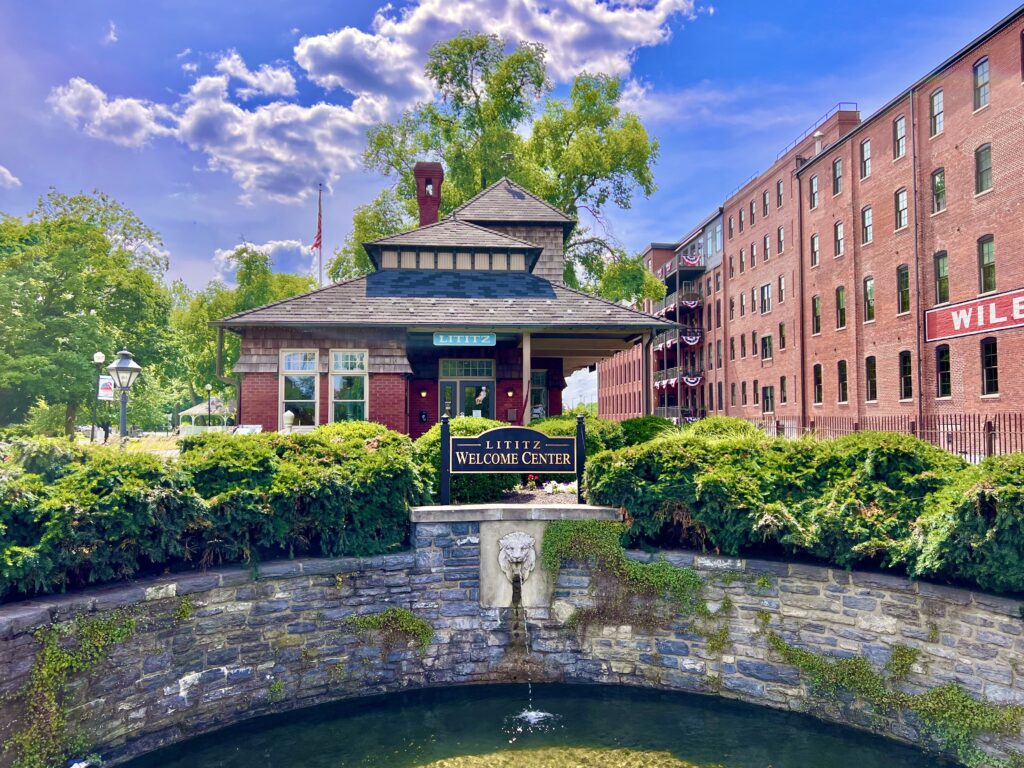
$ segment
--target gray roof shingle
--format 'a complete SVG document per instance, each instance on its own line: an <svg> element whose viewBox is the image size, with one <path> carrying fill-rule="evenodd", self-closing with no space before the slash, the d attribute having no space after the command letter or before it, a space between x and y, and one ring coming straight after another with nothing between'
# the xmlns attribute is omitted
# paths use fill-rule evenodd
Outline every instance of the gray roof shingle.
<svg viewBox="0 0 1024 768"><path fill-rule="evenodd" d="M393 269L381 271L323 288L313 292L228 317L215 323L224 327L313 325L318 326L449 326L493 328L499 327L624 328L630 329L671 328L674 324L523 272L484 272Z"/></svg>
<svg viewBox="0 0 1024 768"><path fill-rule="evenodd" d="M571 228L576 222L561 211L526 189L507 178L502 178L451 212L451 218L467 221L492 222L552 223Z"/></svg>
<svg viewBox="0 0 1024 768"><path fill-rule="evenodd" d="M452 219L446 219L434 224L420 227L366 243L366 247L373 246L401 248L406 246L411 247L449 248L456 249L493 248L509 250L531 250L540 251L541 247L529 242L513 237L464 221Z"/></svg>

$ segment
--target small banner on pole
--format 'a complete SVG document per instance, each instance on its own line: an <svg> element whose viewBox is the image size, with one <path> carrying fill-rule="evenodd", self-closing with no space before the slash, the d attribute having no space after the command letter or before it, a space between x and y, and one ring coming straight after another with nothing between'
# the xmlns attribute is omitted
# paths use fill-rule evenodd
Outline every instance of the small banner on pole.
<svg viewBox="0 0 1024 768"><path fill-rule="evenodd" d="M115 400L114 391L115 388L112 376L100 376L98 382L97 399L103 401L111 401Z"/></svg>

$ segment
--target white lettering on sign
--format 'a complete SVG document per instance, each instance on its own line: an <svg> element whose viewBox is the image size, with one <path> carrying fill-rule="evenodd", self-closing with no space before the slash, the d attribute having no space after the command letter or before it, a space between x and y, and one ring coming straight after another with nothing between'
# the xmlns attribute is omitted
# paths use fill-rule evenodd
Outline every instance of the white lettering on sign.
<svg viewBox="0 0 1024 768"><path fill-rule="evenodd" d="M992 295L954 305L936 307L927 311L925 317L926 341L934 341L985 332L1000 330L1024 325L1024 288L1000 294Z"/></svg>
<svg viewBox="0 0 1024 768"><path fill-rule="evenodd" d="M496 333L440 333L433 333L433 342L434 346L495 346L496 342Z"/></svg>

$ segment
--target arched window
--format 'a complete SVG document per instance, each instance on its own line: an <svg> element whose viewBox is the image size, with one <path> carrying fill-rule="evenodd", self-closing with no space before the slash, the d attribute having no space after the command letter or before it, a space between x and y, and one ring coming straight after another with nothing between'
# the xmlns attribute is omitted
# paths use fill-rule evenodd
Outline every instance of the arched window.
<svg viewBox="0 0 1024 768"><path fill-rule="evenodd" d="M946 188L944 168L939 168L932 172L931 177L932 211L935 214L946 209Z"/></svg>
<svg viewBox="0 0 1024 768"><path fill-rule="evenodd" d="M929 101L929 128L930 136L935 136L943 132L944 128L944 98L942 89L938 89L931 94Z"/></svg>
<svg viewBox="0 0 1024 768"><path fill-rule="evenodd" d="M862 228L862 244L867 244L872 242L873 238L873 210L871 206L866 206L861 210Z"/></svg>
<svg viewBox="0 0 1024 768"><path fill-rule="evenodd" d="M836 324L836 329L841 329L846 327L846 295L844 286L838 286L835 291L835 302Z"/></svg>
<svg viewBox="0 0 1024 768"><path fill-rule="evenodd" d="M992 188L992 167L991 144L984 144L975 149L975 180L976 194L979 194Z"/></svg>
<svg viewBox="0 0 1024 768"><path fill-rule="evenodd" d="M868 276L864 278L863 285L864 317L864 322L874 321L875 317L875 293L874 280L873 276Z"/></svg>
<svg viewBox="0 0 1024 768"><path fill-rule="evenodd" d="M868 403L877 401L877 373L876 358L873 356L868 356L865 361L865 399Z"/></svg>
<svg viewBox="0 0 1024 768"><path fill-rule="evenodd" d="M813 366L813 400L814 404L821 404L823 401L822 365L820 363Z"/></svg>
<svg viewBox="0 0 1024 768"><path fill-rule="evenodd" d="M848 390L847 363L846 359L837 361L837 378L838 402L843 403L848 402Z"/></svg>
<svg viewBox="0 0 1024 768"><path fill-rule="evenodd" d="M908 226L909 222L908 193L906 188L901 188L895 192L894 197L895 225L895 229L899 230Z"/></svg>
<svg viewBox="0 0 1024 768"><path fill-rule="evenodd" d="M996 267L994 251L994 237L987 234L978 240L979 293L987 293L996 290Z"/></svg>
<svg viewBox="0 0 1024 768"><path fill-rule="evenodd" d="M990 93L990 85L989 62L987 56L976 62L973 66L973 85L974 109L977 110L988 105Z"/></svg>
<svg viewBox="0 0 1024 768"><path fill-rule="evenodd" d="M950 347L947 345L940 345L935 349L936 359L936 396L942 398L951 396L951 368Z"/></svg>
<svg viewBox="0 0 1024 768"><path fill-rule="evenodd" d="M949 284L948 255L946 251L939 251L934 256L935 294L935 300L938 305L949 301Z"/></svg>
<svg viewBox="0 0 1024 768"><path fill-rule="evenodd" d="M993 395L999 393L998 376L998 363L997 340L991 336L982 340L980 345L981 349L982 395Z"/></svg>

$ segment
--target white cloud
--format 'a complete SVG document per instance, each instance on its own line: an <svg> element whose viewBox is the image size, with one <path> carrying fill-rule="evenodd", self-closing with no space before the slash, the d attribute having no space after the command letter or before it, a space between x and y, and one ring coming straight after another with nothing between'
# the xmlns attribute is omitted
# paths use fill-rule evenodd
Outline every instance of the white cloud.
<svg viewBox="0 0 1024 768"><path fill-rule="evenodd" d="M241 56L232 49L216 63L216 71L242 82L246 87L238 89L238 96L244 100L256 96L293 96L296 92L296 84L292 73L285 67L276 68L264 63L257 71L250 71Z"/></svg>
<svg viewBox="0 0 1024 768"><path fill-rule="evenodd" d="M135 98L123 98L109 99L102 90L82 78L74 77L66 85L54 89L47 100L60 116L92 137L105 139L121 145L136 147L144 145L151 137L174 134L169 122L173 122L173 114L167 107Z"/></svg>
<svg viewBox="0 0 1024 768"><path fill-rule="evenodd" d="M0 164L0 188L5 188L12 189L22 187L22 182L13 173L4 166Z"/></svg>
<svg viewBox="0 0 1024 768"><path fill-rule="evenodd" d="M389 4L378 11L373 20L371 33L350 26L331 33L302 38L295 48L295 59L315 83L327 89L340 88L354 94L387 92L395 107L403 107L429 96L429 85L421 73L429 50L436 41L452 37L465 30L497 34L513 42L527 40L541 43L547 48L549 72L557 82L568 82L582 70L625 76L630 70L634 54L639 48L657 45L670 39L669 21L676 16L693 17L693 0L553 0L543 4L538 0L422 0L416 5L396 14Z"/></svg>
<svg viewBox="0 0 1024 768"><path fill-rule="evenodd" d="M243 245L270 256L275 271L283 271L311 275L316 267L316 258L309 246L296 239L272 240L261 244L241 242L229 248L216 249L212 258L217 279L225 283L233 283L236 266L231 262L231 257L235 250Z"/></svg>
<svg viewBox="0 0 1024 768"><path fill-rule="evenodd" d="M173 137L206 156L208 168L229 173L243 191L243 202L264 198L292 202L306 199L321 181L330 184L344 172L358 167L368 126L393 118L404 108L433 96L422 71L431 45L467 30L494 33L514 42L528 40L542 43L548 51L549 74L557 82L568 82L582 70L628 75L636 50L668 41L674 19L694 16L694 0L421 0L399 12L386 5L377 12L368 31L347 27L325 34L302 37L294 48L295 61L313 83L330 92L340 89L352 95L351 103L296 104L296 80L287 66L264 64L252 71L238 53L230 50L216 62L216 75L200 76L176 103L163 105L135 98L110 98L97 86L77 77L52 91L49 101L57 113L90 136L129 146L141 146L156 135ZM199 66L187 59L193 52L187 48L176 54L185 73L196 74ZM274 102L253 107L241 103L256 95L275 98Z"/></svg>
<svg viewBox="0 0 1024 768"><path fill-rule="evenodd" d="M108 21L108 29L106 35L102 38L102 43L108 45L118 42L117 26L114 21Z"/></svg>

